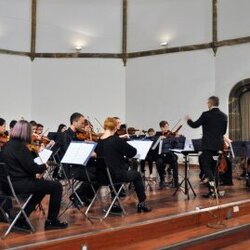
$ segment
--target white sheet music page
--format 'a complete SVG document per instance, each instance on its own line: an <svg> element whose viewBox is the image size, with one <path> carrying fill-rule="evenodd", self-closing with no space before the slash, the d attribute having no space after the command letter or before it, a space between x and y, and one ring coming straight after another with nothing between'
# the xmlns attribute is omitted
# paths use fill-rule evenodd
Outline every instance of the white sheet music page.
<svg viewBox="0 0 250 250"><path fill-rule="evenodd" d="M131 140L133 141L128 141L128 145L129 144L137 149L137 153L136 156L133 157L141 160L145 160L147 154L152 145L153 142L152 141L148 141L144 140L143 141L137 140Z"/></svg>
<svg viewBox="0 0 250 250"><path fill-rule="evenodd" d="M52 154L52 151L48 149L44 149L38 153L39 156L34 159L35 160L33 161L39 165L41 165L47 163L48 160Z"/></svg>
<svg viewBox="0 0 250 250"><path fill-rule="evenodd" d="M94 149L97 144L93 142L71 142L68 148L61 161L61 163L72 164L82 165L86 165Z"/></svg>

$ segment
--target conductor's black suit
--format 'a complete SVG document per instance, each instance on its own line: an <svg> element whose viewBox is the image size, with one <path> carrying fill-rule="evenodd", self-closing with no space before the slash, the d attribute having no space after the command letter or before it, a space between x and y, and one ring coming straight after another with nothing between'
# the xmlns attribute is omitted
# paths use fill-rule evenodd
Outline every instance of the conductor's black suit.
<svg viewBox="0 0 250 250"><path fill-rule="evenodd" d="M213 107L212 109L206 112L203 112L199 119L197 121L193 121L189 119L186 123L193 128L198 128L196 127L202 126L203 137L202 138L202 153L200 157L201 164L206 176L210 181L214 181L214 168L215 164L214 163L213 156L218 154L218 151L223 149L223 137L226 132L227 126L227 116L221 111L217 107Z"/></svg>

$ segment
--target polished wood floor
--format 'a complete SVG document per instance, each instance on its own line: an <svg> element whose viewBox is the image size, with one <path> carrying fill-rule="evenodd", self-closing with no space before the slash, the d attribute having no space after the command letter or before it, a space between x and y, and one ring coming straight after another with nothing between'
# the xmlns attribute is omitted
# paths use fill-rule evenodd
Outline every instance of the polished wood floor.
<svg viewBox="0 0 250 250"><path fill-rule="evenodd" d="M147 189L148 203L153 209L152 212L144 214L138 214L136 211L136 196L133 194L123 199L123 203L128 214L125 216L109 216L105 221L94 221L93 224L86 219L78 210L73 208L69 209L62 219L69 221L69 228L62 230L44 231L44 222L47 216L38 211L33 213L31 217L34 227L35 225L36 233L32 234L14 231L12 231L6 239L0 241L0 249L34 249L37 247L42 250L42 243L60 239L63 240L83 235L93 235L111 229L113 230L122 228L133 225L137 226L141 223L149 223L152 221L177 215L183 215L189 212L195 211L216 205L215 200L206 199L201 197L201 194L207 191L204 185L200 184L198 176L199 170L194 166L190 168L190 180L198 197L194 197L190 189L190 199L188 200L186 196L180 189L174 197L173 194L175 189L166 187L165 189L161 190L158 189L158 184L152 183L152 190ZM225 204L238 201L243 201L249 199L249 189L245 187L245 182L234 178L234 186L229 186L220 188L226 192L225 196L220 199L221 204ZM6 228L6 224L2 223L0 225L0 232L3 233ZM46 210L47 201L46 200L42 203ZM183 168L180 169L180 174L183 175ZM99 213L100 209L97 207L95 212ZM131 245L131 249L140 249L138 242L138 248L133 248ZM153 249L154 241L152 247L147 249Z"/></svg>

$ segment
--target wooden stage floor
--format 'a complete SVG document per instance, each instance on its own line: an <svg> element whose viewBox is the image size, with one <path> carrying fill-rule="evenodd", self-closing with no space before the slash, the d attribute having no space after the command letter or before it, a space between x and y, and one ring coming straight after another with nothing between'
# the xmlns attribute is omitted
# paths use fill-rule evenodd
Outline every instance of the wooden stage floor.
<svg viewBox="0 0 250 250"><path fill-rule="evenodd" d="M62 219L68 220L69 228L62 230L44 231L43 229L46 216L39 212L34 212L31 217L32 222L36 230L34 234L12 231L5 240L0 240L0 249L36 249L37 246L41 250L44 243L54 242L73 238L77 236L86 236L96 234L106 230L114 230L125 227L132 227L140 224L141 223L150 223L155 220L162 218L165 218L177 215L184 215L198 209L208 208L216 205L215 200L207 199L201 197L201 194L207 192L205 186L200 184L198 176L199 171L198 171L197 167L191 167L190 174L190 180L198 197L194 197L190 189L190 200L188 200L186 196L180 189L175 196L172 195L175 189L167 187L160 191L157 183L151 191L147 190L148 203L153 209L152 213L138 214L136 211L136 199L135 194L122 199L127 215L125 216L110 216L102 222L95 220L92 225L78 210L73 208L69 209ZM225 196L219 200L223 204L239 201L243 201L249 199L249 188L246 188L245 181L234 179L234 186L229 186L221 187L221 190L225 190ZM0 229L1 235L6 228L6 224L0 222ZM183 169L180 167L180 175L183 175ZM44 203L45 211L47 208L46 206L47 202L45 199ZM62 245L59 249L64 249Z"/></svg>

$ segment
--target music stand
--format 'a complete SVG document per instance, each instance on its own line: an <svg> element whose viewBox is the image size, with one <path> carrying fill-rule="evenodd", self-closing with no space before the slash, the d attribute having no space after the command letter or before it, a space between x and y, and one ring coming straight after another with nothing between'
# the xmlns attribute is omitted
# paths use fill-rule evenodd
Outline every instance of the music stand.
<svg viewBox="0 0 250 250"><path fill-rule="evenodd" d="M189 201L190 198L189 193L189 189L191 189L193 193L193 194L196 198L196 194L189 179L188 174L188 162L189 164L188 158L190 154L197 154L200 150L201 152L201 141L200 139L196 139L191 141L189 142L191 143L184 143L186 144L185 147L184 149L173 149L170 151L177 153L181 153L184 157L184 177L180 184L179 184L177 188L173 194L173 196L176 195L177 192L180 188L183 183L184 183L184 194L187 195Z"/></svg>

